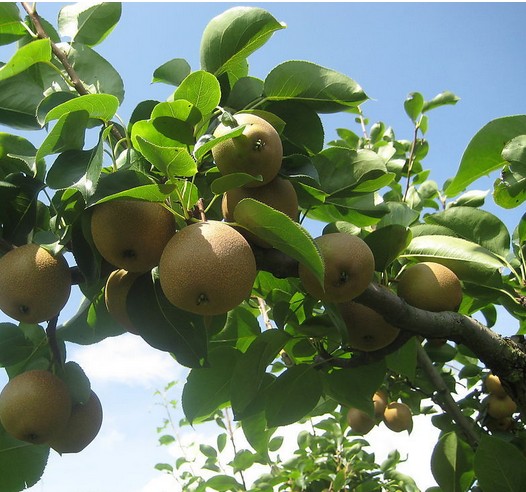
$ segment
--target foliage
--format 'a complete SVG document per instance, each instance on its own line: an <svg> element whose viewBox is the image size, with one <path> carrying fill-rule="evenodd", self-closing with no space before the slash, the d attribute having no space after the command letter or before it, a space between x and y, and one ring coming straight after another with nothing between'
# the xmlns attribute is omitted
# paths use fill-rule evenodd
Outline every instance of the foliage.
<svg viewBox="0 0 526 492"><path fill-rule="evenodd" d="M262 80L250 75L247 57L286 26L265 10L256 7L232 8L209 22L202 36L200 69L192 70L186 61L175 57L153 71L153 82L171 85L166 101L139 100L128 123L116 115L124 96L124 82L112 65L95 51L120 19L120 3L80 4L61 9L57 30L28 7L25 19L14 2L0 5L0 44L18 43L11 58L0 66L0 124L12 128L47 132L39 148L15 133L0 133L0 245L3 251L32 241L58 253L71 252L75 261L74 276L85 298L76 316L46 333L42 326L5 323L0 328L0 363L11 377L30 368L60 366L68 343L92 344L125 331L110 317L104 302L104 285L111 270L94 247L90 229L90 214L95 204L123 198L161 203L172 212L179 228L205 217L221 221L221 194L252 179L243 174L221 176L211 157L211 149L223 139L239 136L243 129L234 127L229 135L214 139L213 132L221 118L246 110L268 119L279 132L285 149L280 175L291 181L298 195L301 214L299 223L257 200L245 199L236 210L235 223L273 245L269 251L253 247L259 267L251 298L225 314L207 320L169 305L160 289L157 268L135 283L128 296L129 315L147 344L173 354L176 362L191 369L183 390L182 407L190 424L213 420L227 427L229 406L253 449L240 451L229 465L232 474L219 473L205 483L216 490L245 490L232 475L258 462L271 466L273 485L304 490L340 490L415 489L410 480L394 473L399 456L392 456L388 464L376 465L363 440L351 439L342 415L350 405L372 413L371 396L380 387L387 389L390 400L407 402L414 414L435 414L432 421L442 432L431 461L434 477L443 490L502 490L500 476L509 478L509 490L524 490L525 437L519 417L505 433L490 429L481 381L490 369L497 372L523 412L526 408L526 389L519 366L498 351L518 341L526 329L526 214L511 232L500 218L484 209L487 192L465 188L492 171L501 170L492 193L496 204L507 209L520 206L526 199L526 115L504 116L488 123L470 140L455 176L439 187L423 164L430 147L426 137L431 110L459 100L449 91L428 99L418 92L410 93L403 105L415 129L412 140L400 139L384 121L371 124L363 114L368 95L354 79L306 60L282 61ZM342 231L360 236L370 246L376 261L375 283L388 288L393 300L399 274L413 262L435 261L450 267L461 280L464 297L457 317L436 313L439 329L432 334L418 311L408 311L418 327L404 325L396 341L376 353L364 354L348 346L345 325L335 306L307 295L296 275L299 261L322 278L325 263L306 227L310 219L324 222L326 232ZM17 490L38 480L47 462L48 449L15 443L0 430L0 489ZM268 454L279 449L279 439L271 437L279 427L316 417L317 433L300 433L294 462L281 462ZM517 340L492 337L493 348L480 353L502 308L518 320ZM360 130L339 128L337 137L324 145L323 113L352 113ZM480 313L488 326L476 325L481 343L472 343L455 328ZM227 436L214 448L202 447L210 469L215 470ZM198 476L177 470L172 471L204 490ZM383 309L371 293L357 300ZM455 402L451 397L461 385L468 389ZM398 313L381 313L397 324ZM256 490L271 490L265 484L261 476ZM283 480L293 472L294 486ZM449 341L441 345L432 339L445 337ZM524 353L518 343L514 354Z"/></svg>

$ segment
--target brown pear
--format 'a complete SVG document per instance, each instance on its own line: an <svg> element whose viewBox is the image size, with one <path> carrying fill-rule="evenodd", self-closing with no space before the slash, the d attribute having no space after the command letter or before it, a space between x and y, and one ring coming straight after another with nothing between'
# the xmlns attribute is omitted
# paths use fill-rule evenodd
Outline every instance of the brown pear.
<svg viewBox="0 0 526 492"><path fill-rule="evenodd" d="M365 412L359 409L351 407L347 413L347 421L352 431L358 434L365 435L373 429L376 424L375 420L369 415Z"/></svg>
<svg viewBox="0 0 526 492"><path fill-rule="evenodd" d="M413 426L412 413L409 407L405 404L401 402L391 402L386 408L384 412L383 419L384 422L387 427L394 432L411 431Z"/></svg>

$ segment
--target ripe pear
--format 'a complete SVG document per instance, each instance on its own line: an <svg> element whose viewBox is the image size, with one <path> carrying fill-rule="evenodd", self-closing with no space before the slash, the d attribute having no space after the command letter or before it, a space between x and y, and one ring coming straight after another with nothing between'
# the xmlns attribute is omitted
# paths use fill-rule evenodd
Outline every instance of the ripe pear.
<svg viewBox="0 0 526 492"><path fill-rule="evenodd" d="M26 244L10 251L0 258L0 309L6 314L16 320L27 323L37 323L48 321L57 315L66 304L71 290L71 275L67 261L60 255L53 256L45 249L36 244Z"/></svg>
<svg viewBox="0 0 526 492"><path fill-rule="evenodd" d="M315 242L325 263L324 285L322 286L310 270L301 263L299 265L299 277L306 291L312 296L323 301L341 303L349 301L361 294L373 279L374 269L374 257L368 245L359 237L347 233L340 232L326 234L316 238Z"/></svg>
<svg viewBox="0 0 526 492"><path fill-rule="evenodd" d="M375 420L369 415L365 412L356 408L350 407L347 413L347 421L352 431L359 434L364 435L372 430L376 424Z"/></svg>
<svg viewBox="0 0 526 492"><path fill-rule="evenodd" d="M159 203L134 200L111 200L94 206L91 221L91 233L96 248L104 259L118 268L133 272L145 273L158 265L163 249L175 232L175 223L173 215Z"/></svg>
<svg viewBox="0 0 526 492"><path fill-rule="evenodd" d="M411 431L413 426L412 413L409 407L405 404L401 402L391 402L384 411L383 420L387 427L394 432Z"/></svg>
<svg viewBox="0 0 526 492"><path fill-rule="evenodd" d="M6 431L17 439L36 444L46 443L61 431L66 425L71 414L72 406L69 390L65 383L51 372L43 370L30 370L16 376L9 381L0 394L0 421Z"/></svg>
<svg viewBox="0 0 526 492"><path fill-rule="evenodd" d="M108 278L105 287L105 302L107 310L114 320L131 333L138 334L137 330L129 317L126 304L129 291L135 281L141 274L134 272L129 272L122 269L112 271Z"/></svg>
<svg viewBox="0 0 526 492"><path fill-rule="evenodd" d="M497 420L512 416L517 410L517 405L511 397L507 395L502 398L499 397L494 394L490 394L487 399L487 413L492 417Z"/></svg>
<svg viewBox="0 0 526 492"><path fill-rule="evenodd" d="M289 180L277 176L268 184L255 188L240 187L229 190L223 195L222 206L222 213L225 220L229 222L234 222L234 209L241 200L245 198L251 198L259 201L285 214L295 221L298 219L298 198L295 189ZM251 242L265 248L269 248L270 244L255 235L243 230L239 231Z"/></svg>
<svg viewBox="0 0 526 492"><path fill-rule="evenodd" d="M383 415L388 404L388 395L386 391L382 389L380 389L373 395L374 415L376 419L382 419Z"/></svg>
<svg viewBox="0 0 526 492"><path fill-rule="evenodd" d="M504 398L508 395L505 390L500 381L499 377L491 373L489 373L485 379L484 383L487 392L496 396L500 398Z"/></svg>
<svg viewBox="0 0 526 492"><path fill-rule="evenodd" d="M238 305L250 295L257 271L255 259L249 244L243 236L230 226L218 221L207 221L192 224L177 232L166 246L159 264L159 276L161 288L168 300L178 308L197 314L212 315L225 313Z"/></svg>
<svg viewBox="0 0 526 492"><path fill-rule="evenodd" d="M246 185L248 187L257 187L268 183L276 177L281 166L283 155L283 148L279 134L271 124L257 115L245 113L233 115L238 125L246 125L241 135L219 143L212 148L212 156L220 172L224 175L235 173L245 173L255 176L262 176L262 181L253 182ZM214 132L214 137L220 137L235 129L220 123Z"/></svg>
<svg viewBox="0 0 526 492"><path fill-rule="evenodd" d="M77 453L81 451L85 448L92 442L99 432L103 421L103 412L101 403L97 395L92 390L89 399L84 403L80 403L73 406L70 417L65 427L48 442L51 448L62 454L65 453Z"/></svg>
<svg viewBox="0 0 526 492"><path fill-rule="evenodd" d="M422 262L409 267L402 273L399 280L397 294L409 304L413 306L424 310L436 312L443 311L457 311L462 301L462 290L460 282L455 273L445 266L434 262Z"/></svg>
<svg viewBox="0 0 526 492"><path fill-rule="evenodd" d="M372 309L361 304L352 301L347 303L338 304L341 315L347 327L349 345L356 350L367 352L378 350L388 345L394 341L399 333L399 329L388 323L382 316Z"/></svg>

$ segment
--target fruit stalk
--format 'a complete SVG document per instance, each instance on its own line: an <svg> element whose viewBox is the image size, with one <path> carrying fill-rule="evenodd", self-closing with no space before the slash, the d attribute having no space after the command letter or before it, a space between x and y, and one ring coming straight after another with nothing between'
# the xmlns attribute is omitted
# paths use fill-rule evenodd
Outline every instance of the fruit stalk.
<svg viewBox="0 0 526 492"><path fill-rule="evenodd" d="M56 333L57 332L58 314L49 321L46 330L46 335L48 340L48 344L50 348L52 355L52 361L60 367L64 366L63 365L63 361L60 349L58 343Z"/></svg>

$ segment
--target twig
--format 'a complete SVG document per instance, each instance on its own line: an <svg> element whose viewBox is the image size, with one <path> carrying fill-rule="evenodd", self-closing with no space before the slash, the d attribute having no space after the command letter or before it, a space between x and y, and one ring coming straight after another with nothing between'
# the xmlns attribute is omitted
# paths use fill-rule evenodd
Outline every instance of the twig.
<svg viewBox="0 0 526 492"><path fill-rule="evenodd" d="M406 180L406 186L404 194L402 201L406 203L407 196L409 191L411 174L412 172L412 168L414 163L415 157L416 144L418 135L418 131L420 127L419 123L416 123L415 125L412 145L410 150L410 154L408 160L408 166Z"/></svg>
<svg viewBox="0 0 526 492"><path fill-rule="evenodd" d="M264 299L259 296L257 296L258 306L264 323L267 330L269 330L273 329L273 328L272 324L268 315L268 309L265 303Z"/></svg>
<svg viewBox="0 0 526 492"><path fill-rule="evenodd" d="M435 402L454 420L464 435L469 445L475 449L478 445L479 441L479 437L475 431L471 423L462 413L459 407L453 398L446 384L441 375L430 359L425 350L421 345L417 345L417 360L419 365L436 390Z"/></svg>
<svg viewBox="0 0 526 492"><path fill-rule="evenodd" d="M234 434L232 427L230 413L227 406L225 410L228 435L232 445L234 453L234 458L237 454L237 447L235 443ZM242 470L237 471L240 475L242 482L244 490L248 490L247 489L245 478Z"/></svg>
<svg viewBox="0 0 526 492"><path fill-rule="evenodd" d="M31 20L35 28L37 36L41 39L49 39L51 47L53 53L58 59L64 68L70 79L73 86L79 95L88 95L90 93L69 61L65 52L50 39L42 24L41 19L35 8L27 2L21 2L22 7L24 8ZM124 138L123 137L117 127L114 124L111 128L111 132L118 141Z"/></svg>
<svg viewBox="0 0 526 492"><path fill-rule="evenodd" d="M49 321L46 329L46 333L48 341L49 346L51 351L52 357L53 362L59 366L59 367L63 367L63 361L62 354L59 347L56 335L56 332L58 320L58 314Z"/></svg>

